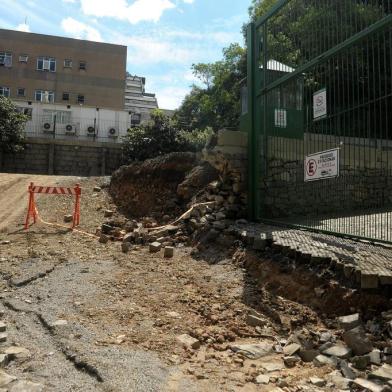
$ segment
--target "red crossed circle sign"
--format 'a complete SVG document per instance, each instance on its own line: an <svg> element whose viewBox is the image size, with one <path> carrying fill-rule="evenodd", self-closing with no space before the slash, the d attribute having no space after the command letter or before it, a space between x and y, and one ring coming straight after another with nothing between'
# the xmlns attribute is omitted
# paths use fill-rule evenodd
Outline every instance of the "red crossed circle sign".
<svg viewBox="0 0 392 392"><path fill-rule="evenodd" d="M307 166L306 168L308 176L314 176L316 174L317 168L317 164L316 160L312 159L311 159L307 162Z"/></svg>

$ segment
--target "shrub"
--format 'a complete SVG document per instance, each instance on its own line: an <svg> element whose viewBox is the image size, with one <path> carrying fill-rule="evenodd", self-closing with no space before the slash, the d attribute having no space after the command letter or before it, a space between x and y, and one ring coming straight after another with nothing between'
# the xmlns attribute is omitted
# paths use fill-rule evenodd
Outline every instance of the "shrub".
<svg viewBox="0 0 392 392"><path fill-rule="evenodd" d="M131 162L137 160L144 160L173 152L183 152L188 151L195 152L199 151L203 148L212 132L212 128L201 131L197 130L191 131L185 131L177 128L175 124L160 110L154 110L151 115L151 119L150 123L129 129L126 136L123 139L123 154L125 163Z"/></svg>
<svg viewBox="0 0 392 392"><path fill-rule="evenodd" d="M25 124L28 119L26 116L18 112L16 105L8 98L0 96L0 152L15 152L23 150L24 138L23 132Z"/></svg>

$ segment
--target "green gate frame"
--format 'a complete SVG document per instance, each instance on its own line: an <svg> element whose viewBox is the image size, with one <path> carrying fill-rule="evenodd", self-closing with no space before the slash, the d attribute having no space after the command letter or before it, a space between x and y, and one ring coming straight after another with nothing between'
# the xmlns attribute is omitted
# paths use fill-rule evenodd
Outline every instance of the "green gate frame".
<svg viewBox="0 0 392 392"><path fill-rule="evenodd" d="M247 25L247 67L248 131L248 216L250 220L276 224L278 222L265 219L264 202L260 187L260 180L267 172L267 136L268 132L267 115L267 109L268 103L266 97L268 92L285 83L298 77L305 72L338 54L347 50L366 38L392 25L392 13L386 16L332 48L297 68L292 72L288 73L269 83L264 76L260 82L258 74L261 65L267 71L268 55L268 40L267 22L293 0L277 0L276 4L265 14L256 21ZM294 224L279 223L282 225L309 230L337 236L351 237L375 242L375 238L356 236L324 230L313 229L308 227ZM377 240L377 242L390 244L390 241Z"/></svg>

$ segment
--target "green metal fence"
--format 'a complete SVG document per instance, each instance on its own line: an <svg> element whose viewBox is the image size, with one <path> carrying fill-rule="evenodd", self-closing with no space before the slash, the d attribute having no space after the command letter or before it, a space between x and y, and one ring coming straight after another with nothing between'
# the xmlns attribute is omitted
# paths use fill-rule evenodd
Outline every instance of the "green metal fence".
<svg viewBox="0 0 392 392"><path fill-rule="evenodd" d="M247 107L242 115L249 132L249 212L252 219L303 227L321 231L388 242L392 242L392 0L279 0L271 10L258 21L248 26L248 56Z"/></svg>

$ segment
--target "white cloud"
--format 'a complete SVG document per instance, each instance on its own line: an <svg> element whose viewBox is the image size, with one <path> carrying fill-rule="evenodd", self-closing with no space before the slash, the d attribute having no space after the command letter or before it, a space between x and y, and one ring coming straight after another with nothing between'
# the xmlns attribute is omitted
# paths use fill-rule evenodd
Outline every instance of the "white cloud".
<svg viewBox="0 0 392 392"><path fill-rule="evenodd" d="M157 88L155 92L158 100L159 107L163 109L177 109L181 104L184 98L189 92L190 88L176 87L167 87L162 89L158 89Z"/></svg>
<svg viewBox="0 0 392 392"><path fill-rule="evenodd" d="M82 10L86 15L101 17L110 17L122 20L126 20L133 24L136 24L142 21L147 21L158 22L164 12L169 9L175 8L175 4L169 0L136 0L130 6L127 0L96 1L98 0L81 0Z"/></svg>
<svg viewBox="0 0 392 392"><path fill-rule="evenodd" d="M16 27L16 30L24 32L30 32L30 28L28 24L24 23L20 24Z"/></svg>
<svg viewBox="0 0 392 392"><path fill-rule="evenodd" d="M92 41L96 41L101 42L102 38L100 32L96 29L84 23L80 22L73 18L69 17L62 20L61 25L62 29L69 34L75 38L82 39L86 39Z"/></svg>

